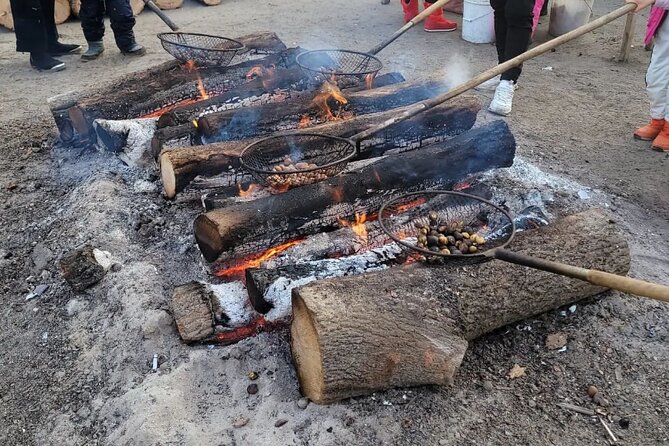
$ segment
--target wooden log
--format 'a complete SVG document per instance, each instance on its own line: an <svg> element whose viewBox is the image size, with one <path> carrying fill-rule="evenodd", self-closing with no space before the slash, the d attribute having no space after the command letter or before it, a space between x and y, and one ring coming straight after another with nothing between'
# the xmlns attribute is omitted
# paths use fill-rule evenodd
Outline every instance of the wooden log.
<svg viewBox="0 0 669 446"><path fill-rule="evenodd" d="M49 105L63 142L72 143L79 141L91 143L95 141L92 124L95 119L126 119L139 117L142 112L139 108L146 104L151 107L153 98L163 98L165 106L172 100L184 99L183 95L197 95L198 87L197 75L183 68L178 61L174 60L143 71L129 74L109 85L88 92L68 92L48 99ZM230 82L238 84L245 82L244 76L248 69L259 62L249 60L224 68L213 67L199 70L200 76L214 86L223 85ZM264 54L268 48L286 48L274 33L257 33L237 38L250 48L249 55L257 50L260 54ZM278 53L267 56L274 63L280 64L285 54Z"/></svg>
<svg viewBox="0 0 669 446"><path fill-rule="evenodd" d="M296 129L304 116L310 117L310 125L323 122L322 112L314 100L315 93L310 92L279 103L208 114L198 119L198 131L204 141L213 142L245 138L272 133L278 128ZM430 98L447 90L448 86L442 77L436 77L355 92L345 95L348 102L343 108L333 98L328 102L334 113L338 110L358 116L363 114L383 111L412 104Z"/></svg>
<svg viewBox="0 0 669 446"><path fill-rule="evenodd" d="M61 24L65 22L69 18L71 14L71 8L69 0L55 0L54 11L55 9L54 15L56 24Z"/></svg>
<svg viewBox="0 0 669 446"><path fill-rule="evenodd" d="M619 54L616 61L623 62L627 62L630 54L634 33L637 13L629 13L627 17L622 40L621 47Z"/></svg>
<svg viewBox="0 0 669 446"><path fill-rule="evenodd" d="M605 290L587 283L499 261L491 261L475 265L435 267L415 265L354 277L320 281L293 290L293 322L291 328L291 348L303 394L316 403L325 403L390 388L430 384L450 384L463 356L468 341L503 326L600 293ZM556 260L621 274L628 272L630 261L629 251L625 238L602 210L593 209L560 220L546 227L518 234L513 244L514 250L550 260Z"/></svg>
<svg viewBox="0 0 669 446"><path fill-rule="evenodd" d="M67 253L59 260L59 267L65 279L72 288L76 291L82 291L100 281L106 274L112 264L109 253L95 248L89 244Z"/></svg>
<svg viewBox="0 0 669 446"><path fill-rule="evenodd" d="M513 136L504 121L495 121L464 134L421 150L386 157L375 163L358 171L336 176L322 182L293 189L279 195L260 199L208 212L198 217L194 223L195 238L203 255L208 261L214 261L222 254L243 247L258 251L260 246L273 246L303 236L319 232L328 227L337 227L340 218L352 219L356 213L376 211L385 200L400 193L436 186L449 188L471 174L489 169L510 166L513 162L516 144Z"/></svg>
<svg viewBox="0 0 669 446"><path fill-rule="evenodd" d="M213 6L218 5L223 1L221 0L197 0L204 5L209 6Z"/></svg>
<svg viewBox="0 0 669 446"><path fill-rule="evenodd" d="M73 16L78 17L81 5L81 0L70 0L71 11Z"/></svg>
<svg viewBox="0 0 669 446"><path fill-rule="evenodd" d="M14 23L10 4L10 0L0 0L0 26L10 30L14 30Z"/></svg>
<svg viewBox="0 0 669 446"><path fill-rule="evenodd" d="M471 97L462 97L421 114L390 129L379 138L363 143L361 158L380 156L388 150L398 147L409 146L413 143L419 144L427 140L435 141L459 134L472 128L481 105L478 99ZM161 153L159 161L161 168L161 176L166 197L173 198L189 184L195 177L215 175L239 167L238 157L241 151L254 140L242 140L234 143L217 143L184 149L167 150ZM386 120L403 110L395 109L383 112L357 116L348 120L333 121L322 125L298 131L303 133L316 132L334 136L347 137Z"/></svg>
<svg viewBox="0 0 669 446"><path fill-rule="evenodd" d="M243 283L233 282L221 284L211 284L195 281L174 288L171 303L171 308L181 339L188 343L204 340L220 332L229 331L248 325L259 316L250 306Z"/></svg>
<svg viewBox="0 0 669 446"><path fill-rule="evenodd" d="M154 3L162 10L170 10L174 9L181 8L183 4L183 0L154 0Z"/></svg>
<svg viewBox="0 0 669 446"><path fill-rule="evenodd" d="M145 8L145 4L144 0L130 0L130 5L133 12L133 15L136 16L140 14L144 9Z"/></svg>

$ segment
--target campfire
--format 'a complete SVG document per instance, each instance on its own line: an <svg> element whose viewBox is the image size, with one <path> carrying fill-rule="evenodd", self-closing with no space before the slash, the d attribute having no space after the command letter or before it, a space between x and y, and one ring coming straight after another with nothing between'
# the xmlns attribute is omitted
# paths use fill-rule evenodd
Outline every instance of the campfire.
<svg viewBox="0 0 669 446"><path fill-rule="evenodd" d="M54 99L50 104L64 144L97 145L132 160L150 160L133 166L147 169L159 164L165 199L176 200L174 208L200 201L204 208L192 224L197 245L213 277L210 281L198 280L176 287L171 304L181 338L188 343L232 343L254 334L291 325L293 352L302 386L314 401L325 402L385 388L392 382L409 385L450 382L470 339L527 315L597 292L596 288L547 277L542 272L518 270L493 262L469 267L466 274L456 268L434 269L417 259L382 229L378 212L383 203L411 192L439 189L462 191L506 206L514 203L486 177L514 165L516 141L504 121L493 121L473 128L481 105L477 98L461 97L410 118L363 142L343 171L289 184L264 184L240 166L243 150L261 138L315 133L347 138L399 115L410 105L450 90L442 75L407 82L398 72L352 80L329 79L317 86L294 64L299 48L286 48L276 35L267 33L239 38L250 51L237 63L223 69L184 67L171 63L127 79L119 90L137 94L127 98L115 93L87 97ZM603 216L592 213L553 226L535 209L515 207L517 228L538 229L520 237L520 250L533 248L550 258L561 252L575 263L596 264L602 261L601 248L618 255L608 270L620 271L625 269L624 247ZM452 228L427 225L421 247L473 252L489 241L475 231L457 225ZM269 173L320 166L317 154L306 160L306 149L297 143L289 155L267 150ZM343 355L349 347L355 374L381 376L354 385L325 359ZM373 344L385 336L397 336L402 342L397 352ZM425 198L404 203L401 212L426 205ZM492 288L478 282L479 276L496 283ZM449 240L457 235L471 240ZM551 296L550 303L536 296Z"/></svg>

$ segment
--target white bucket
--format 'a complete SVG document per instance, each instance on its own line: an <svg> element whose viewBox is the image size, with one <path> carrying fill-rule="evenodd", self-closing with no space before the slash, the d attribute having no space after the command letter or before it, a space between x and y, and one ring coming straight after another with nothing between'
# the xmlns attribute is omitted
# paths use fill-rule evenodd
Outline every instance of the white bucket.
<svg viewBox="0 0 669 446"><path fill-rule="evenodd" d="M462 38L468 42L477 43L489 43L494 42L495 38L494 25L494 13L489 0L464 0L463 5L462 32Z"/></svg>
<svg viewBox="0 0 669 446"><path fill-rule="evenodd" d="M594 0L553 0L550 13L549 30L549 34L556 37L562 35L588 23L591 17Z"/></svg>

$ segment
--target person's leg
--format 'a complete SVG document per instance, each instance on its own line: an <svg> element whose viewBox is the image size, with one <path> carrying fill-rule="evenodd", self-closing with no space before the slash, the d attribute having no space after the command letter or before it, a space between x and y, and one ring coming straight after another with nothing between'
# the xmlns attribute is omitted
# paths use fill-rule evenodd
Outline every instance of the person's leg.
<svg viewBox="0 0 669 446"><path fill-rule="evenodd" d="M505 47L506 43L507 25L505 11L507 0L490 0L491 7L493 8L494 14L494 26L496 41L495 41L499 64L504 62Z"/></svg>
<svg viewBox="0 0 669 446"><path fill-rule="evenodd" d="M444 12L442 8L439 8L428 17L427 17L424 23L424 27L425 31L430 32L446 32L453 31L457 29L457 23L450 20L444 17ZM426 9L432 5L436 0L425 0L424 5Z"/></svg>
<svg viewBox="0 0 669 446"><path fill-rule="evenodd" d="M107 4L107 10L109 14L112 29L114 33L116 43L121 52L127 54L144 54L144 49L136 43L133 28L135 24L135 19L130 5L129 0L106 0Z"/></svg>
<svg viewBox="0 0 669 446"><path fill-rule="evenodd" d="M79 16L81 23L82 29L88 45L87 51L80 57L84 60L93 60L99 57L104 51L103 39L105 31L104 19L105 7L104 0L81 0Z"/></svg>
<svg viewBox="0 0 669 446"><path fill-rule="evenodd" d="M504 53L499 62L504 62L513 58L528 50L532 31L534 0L507 0L505 5L504 12L506 23L506 31L504 49ZM501 75L501 80L508 80L516 83L522 71L522 66L518 66L510 69Z"/></svg>
<svg viewBox="0 0 669 446"><path fill-rule="evenodd" d="M669 125L666 121L669 117L669 20L665 20L658 30L655 36L655 44L646 77L647 91L650 101L651 123L647 126L635 131L635 138L646 140L653 140L652 147L664 151L669 151Z"/></svg>
<svg viewBox="0 0 669 446"><path fill-rule="evenodd" d="M10 0L10 5L14 21L18 52L30 52L30 65L41 71L59 71L65 68L65 65L60 61L50 56L48 52L49 42L57 38L57 33L54 37L55 23L51 29L47 22L53 22L54 18L53 14L54 0L51 0L50 13L50 20L47 19L43 7L43 0Z"/></svg>
<svg viewBox="0 0 669 446"><path fill-rule="evenodd" d="M419 0L400 0L401 5L403 9L404 17L404 22L407 23L419 14Z"/></svg>
<svg viewBox="0 0 669 446"><path fill-rule="evenodd" d="M40 0L40 5L42 10L42 14L45 31L48 53L52 56L60 56L75 53L81 50L81 46L76 44L67 44L59 42L59 37L54 17L55 9L55 0Z"/></svg>

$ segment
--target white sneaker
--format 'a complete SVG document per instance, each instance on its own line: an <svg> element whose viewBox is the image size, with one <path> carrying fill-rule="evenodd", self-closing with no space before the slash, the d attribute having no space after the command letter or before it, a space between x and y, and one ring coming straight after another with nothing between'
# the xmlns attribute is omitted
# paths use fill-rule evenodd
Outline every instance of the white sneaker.
<svg viewBox="0 0 669 446"><path fill-rule="evenodd" d="M488 109L492 113L504 116L507 116L512 110L512 105L515 88L512 81L504 80L499 83L496 89L493 99Z"/></svg>
<svg viewBox="0 0 669 446"><path fill-rule="evenodd" d="M491 91L489 92L495 91L501 80L501 75L494 77L473 88L478 91ZM518 90L519 86L519 83L514 83L514 90Z"/></svg>

